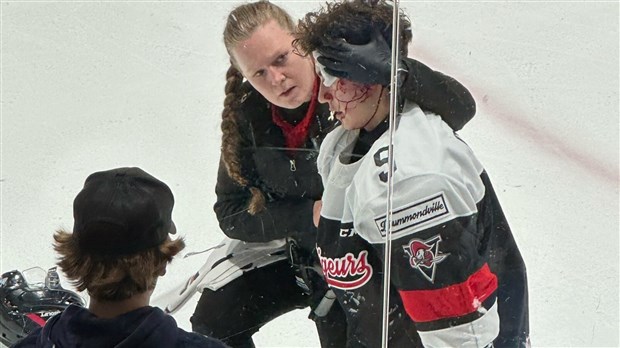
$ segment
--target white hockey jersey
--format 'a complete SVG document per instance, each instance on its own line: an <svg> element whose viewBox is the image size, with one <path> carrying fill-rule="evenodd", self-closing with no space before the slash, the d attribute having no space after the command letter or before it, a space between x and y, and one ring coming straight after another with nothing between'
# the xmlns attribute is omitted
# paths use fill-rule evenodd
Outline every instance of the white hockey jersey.
<svg viewBox="0 0 620 348"><path fill-rule="evenodd" d="M511 346L525 345L529 330L527 326L527 294L524 265L495 195L482 166L468 147L439 116L423 112L416 104L408 104L397 120L394 142L394 161L391 227L392 238L391 321L397 328L391 328L390 346L413 345L415 328L425 347L484 347L491 344ZM360 132L339 127L330 133L322 144L317 165L325 187L317 243L317 249L325 277L348 313L350 339L362 346L376 346L381 329L382 275L386 228L388 151L389 138L387 132L381 135L361 159L352 162L353 151ZM507 313L500 335L500 316L498 312L498 285L505 278L508 289L506 295L516 297L500 303L502 313Z"/></svg>

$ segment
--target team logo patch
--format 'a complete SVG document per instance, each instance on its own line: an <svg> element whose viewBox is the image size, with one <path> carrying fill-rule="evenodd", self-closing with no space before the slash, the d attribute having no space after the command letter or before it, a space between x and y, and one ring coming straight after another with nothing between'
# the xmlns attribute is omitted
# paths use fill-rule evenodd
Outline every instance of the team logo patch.
<svg viewBox="0 0 620 348"><path fill-rule="evenodd" d="M367 283L372 276L373 270L367 259L368 251L366 250L360 251L356 257L353 253L348 253L344 256L339 258L333 258L323 257L321 248L317 247L317 251L325 278L329 285L336 288L346 290L350 290L358 288Z"/></svg>
<svg viewBox="0 0 620 348"><path fill-rule="evenodd" d="M391 232L395 233L420 224L436 219L449 213L444 197L443 193L441 193L400 209L392 213L391 222L392 229ZM386 214L374 220L381 235L385 238L386 232Z"/></svg>
<svg viewBox="0 0 620 348"><path fill-rule="evenodd" d="M442 240L440 235L437 235L425 241L417 239L413 239L408 242L408 244L403 246L404 251L409 257L409 263L411 267L420 271L422 275L432 283L434 282L436 266L440 263L450 254L443 254L438 250L439 244Z"/></svg>

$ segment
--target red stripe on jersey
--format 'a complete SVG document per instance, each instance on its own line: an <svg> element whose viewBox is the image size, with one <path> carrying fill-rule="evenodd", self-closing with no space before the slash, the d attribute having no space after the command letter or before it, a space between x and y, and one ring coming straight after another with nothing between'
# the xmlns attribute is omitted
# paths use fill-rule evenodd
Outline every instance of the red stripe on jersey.
<svg viewBox="0 0 620 348"><path fill-rule="evenodd" d="M401 297L405 308L410 317L416 322L426 322L449 318L462 316L476 311L488 297L496 291L498 285L497 278L490 270L486 262L481 268L473 274L464 282L435 290L413 290L409 291L403 290L399 291Z"/></svg>
<svg viewBox="0 0 620 348"><path fill-rule="evenodd" d="M37 324L41 326L44 326L46 322L45 321L45 320L38 315L34 313L30 313L26 314L26 318L27 317Z"/></svg>

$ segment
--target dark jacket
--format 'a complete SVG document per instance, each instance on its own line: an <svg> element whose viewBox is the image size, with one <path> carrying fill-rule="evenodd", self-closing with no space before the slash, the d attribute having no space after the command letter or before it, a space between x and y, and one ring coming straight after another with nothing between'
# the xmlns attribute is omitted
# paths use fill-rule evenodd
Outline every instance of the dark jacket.
<svg viewBox="0 0 620 348"><path fill-rule="evenodd" d="M316 231L312 218L314 201L322 199L323 186L315 165L319 147L323 138L335 125L337 121L329 119L329 107L325 104L318 104L309 132L309 137L302 148L286 149L282 131L272 120L270 103L246 82L243 87L243 95L239 107L235 110L242 140L242 149L239 156L243 175L248 178L251 186L261 189L267 199L266 209L252 216L247 210L251 195L248 187L242 187L230 178L224 165L220 162L216 187L217 200L214 207L221 228L228 237L251 242L260 242L283 238L293 238L304 250L313 251ZM475 114L475 102L466 88L452 78L432 70L418 61L409 58L406 62L409 73L401 89L402 97L415 102L423 108L438 114L455 130L461 129ZM305 116L309 102L293 110L278 109L284 119L299 120Z"/></svg>
<svg viewBox="0 0 620 348"><path fill-rule="evenodd" d="M28 347L53 347L57 348L70 347L107 348L114 347L118 348L157 347L195 347L218 348L226 346L219 341L194 333L189 333L177 327L175 320L157 307L143 307L111 319L98 318L85 308L71 304L64 312L49 319L44 327L36 330L11 347L17 348Z"/></svg>

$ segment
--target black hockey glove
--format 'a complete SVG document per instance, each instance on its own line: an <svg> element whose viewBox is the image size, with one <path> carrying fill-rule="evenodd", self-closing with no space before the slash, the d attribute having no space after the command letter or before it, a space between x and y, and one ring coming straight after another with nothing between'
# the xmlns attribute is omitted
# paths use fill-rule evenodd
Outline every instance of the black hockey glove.
<svg viewBox="0 0 620 348"><path fill-rule="evenodd" d="M294 271L297 285L307 294L310 295L313 293L314 287L312 279L313 267L313 260L310 253L300 248L296 241L289 239L288 242L290 261Z"/></svg>
<svg viewBox="0 0 620 348"><path fill-rule="evenodd" d="M367 44L359 45L349 44L343 39L324 41L323 46L319 51L321 55L317 59L325 68L326 72L333 76L350 80L366 84L379 84L385 86L389 85L391 81L391 50L388 44L379 31L374 29L371 34L371 40ZM406 74L399 72L398 85L401 86ZM407 67L401 62L399 65L399 69Z"/></svg>

